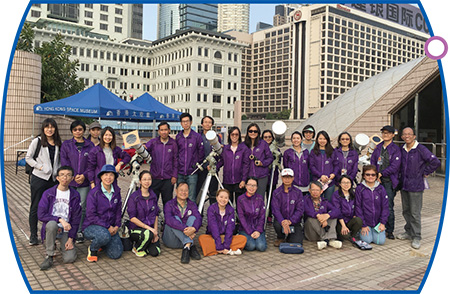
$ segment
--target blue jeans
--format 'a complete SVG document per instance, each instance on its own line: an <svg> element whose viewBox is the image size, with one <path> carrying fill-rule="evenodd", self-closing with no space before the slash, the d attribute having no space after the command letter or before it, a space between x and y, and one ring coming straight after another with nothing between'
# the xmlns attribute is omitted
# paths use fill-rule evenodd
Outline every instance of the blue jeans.
<svg viewBox="0 0 450 294"><path fill-rule="evenodd" d="M107 255L112 259L116 259L120 258L123 252L123 247L122 242L118 233L113 236L111 236L110 232L104 227L97 225L90 225L84 230L84 234L85 238L91 240L92 242L90 246L90 251L97 251L101 248L104 248Z"/></svg>
<svg viewBox="0 0 450 294"><path fill-rule="evenodd" d="M363 236L361 232L360 233L360 239L363 241L367 242L368 244L373 243L377 244L378 245L382 245L385 243L386 237L386 231L385 231L378 233L373 227L369 227L370 229L369 234L364 236Z"/></svg>
<svg viewBox="0 0 450 294"><path fill-rule="evenodd" d="M257 239L253 239L250 235L246 234L245 231L240 231L239 234L244 236L247 238L247 242L244 248L245 250L250 251L254 251L255 249L259 251L264 252L267 248L267 244L265 234L265 232L261 233L259 237Z"/></svg>
<svg viewBox="0 0 450 294"><path fill-rule="evenodd" d="M189 199L192 201L196 202L197 195L196 194L196 188L197 184L198 176L197 174L191 175L186 175L178 174L177 183L178 184L183 182L188 184L189 188Z"/></svg>
<svg viewBox="0 0 450 294"><path fill-rule="evenodd" d="M178 230L171 227L166 224L164 228L164 232L162 238L163 241L166 246L170 248L182 248L188 243L193 243L193 240L191 239L186 235L185 235L183 231ZM186 226L189 227L193 226L194 221L195 223L196 217L194 216L190 216L186 222ZM175 216L175 219L181 223L182 223L181 219L177 216Z"/></svg>
<svg viewBox="0 0 450 294"><path fill-rule="evenodd" d="M386 232L391 233L393 233L394 229L395 220L394 209L394 199L396 195L396 193L392 186L392 182L382 182L381 184L385 189L388 196L389 204L389 215L388 220L386 224Z"/></svg>
<svg viewBox="0 0 450 294"><path fill-rule="evenodd" d="M86 211L86 201L89 190L90 192L90 187L88 186L84 187L80 187L74 188L79 192L80 196L80 204L82 209L82 213L80 222L78 230L78 232L81 232L82 230L82 226L84 222Z"/></svg>
<svg viewBox="0 0 450 294"><path fill-rule="evenodd" d="M329 186L323 193L323 196L327 201L331 203L332 201L332 196L335 191L335 185L333 185Z"/></svg>

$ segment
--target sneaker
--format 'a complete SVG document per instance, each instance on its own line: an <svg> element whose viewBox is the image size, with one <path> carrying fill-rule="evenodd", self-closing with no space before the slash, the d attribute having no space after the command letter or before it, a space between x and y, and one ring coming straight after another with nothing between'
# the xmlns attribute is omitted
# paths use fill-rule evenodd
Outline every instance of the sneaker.
<svg viewBox="0 0 450 294"><path fill-rule="evenodd" d="M31 235L29 239L29 245L31 246L38 245L38 240L37 235Z"/></svg>
<svg viewBox="0 0 450 294"><path fill-rule="evenodd" d="M419 249L421 246L420 240L416 239L413 239L411 243L412 248L417 249Z"/></svg>
<svg viewBox="0 0 450 294"><path fill-rule="evenodd" d="M342 248L342 242L338 240L330 240L328 245L334 248L338 249Z"/></svg>
<svg viewBox="0 0 450 294"><path fill-rule="evenodd" d="M411 237L408 233L404 232L400 234L399 233L396 237L398 238L396 239L404 240L411 239Z"/></svg>
<svg viewBox="0 0 450 294"><path fill-rule="evenodd" d="M241 255L242 253L243 252L239 249L236 250L232 252L234 252L234 255Z"/></svg>
<svg viewBox="0 0 450 294"><path fill-rule="evenodd" d="M50 269L53 265L53 257L51 256L47 256L43 262L42 262L40 266L40 270L42 270L42 271Z"/></svg>
<svg viewBox="0 0 450 294"><path fill-rule="evenodd" d="M386 235L387 238L393 240L395 239L395 237L393 233L391 232L387 232Z"/></svg>
<svg viewBox="0 0 450 294"><path fill-rule="evenodd" d="M147 255L145 251L137 251L136 248L133 247L132 252L138 257L145 257Z"/></svg>
<svg viewBox="0 0 450 294"><path fill-rule="evenodd" d="M327 242L325 241L318 241L317 244L319 250L321 250L327 247Z"/></svg>
<svg viewBox="0 0 450 294"><path fill-rule="evenodd" d="M181 263L185 264L188 264L190 261L190 252L189 248L186 247L182 250Z"/></svg>
<svg viewBox="0 0 450 294"><path fill-rule="evenodd" d="M227 255L235 255L235 252L233 250L229 250L226 254Z"/></svg>
<svg viewBox="0 0 450 294"><path fill-rule="evenodd" d="M195 245L191 245L189 254L190 252L190 257L195 260L199 260L201 259L201 255L200 254L197 250Z"/></svg>
<svg viewBox="0 0 450 294"><path fill-rule="evenodd" d="M77 233L76 240L76 244L84 243L85 240L84 235L81 231Z"/></svg>
<svg viewBox="0 0 450 294"><path fill-rule="evenodd" d="M274 246L277 247L279 247L282 242L283 244L284 239L278 239L274 242Z"/></svg>
<svg viewBox="0 0 450 294"><path fill-rule="evenodd" d="M91 252L90 247L89 245L88 250L87 261L90 262L97 262L98 260L98 251L92 251Z"/></svg>

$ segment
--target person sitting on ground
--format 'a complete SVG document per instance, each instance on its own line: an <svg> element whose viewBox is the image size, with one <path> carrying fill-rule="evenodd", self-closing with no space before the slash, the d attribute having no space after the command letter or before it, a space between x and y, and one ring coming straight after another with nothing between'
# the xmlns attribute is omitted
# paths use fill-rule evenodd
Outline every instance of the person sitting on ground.
<svg viewBox="0 0 450 294"><path fill-rule="evenodd" d="M164 207L164 211L165 225L162 239L166 246L170 248L183 248L181 259L181 263L188 264L191 258L198 260L202 259L194 244L194 239L198 231L202 224L202 218L195 203L189 199L189 187L187 183L182 182L178 184L176 191L176 198L168 201Z"/></svg>
<svg viewBox="0 0 450 294"><path fill-rule="evenodd" d="M305 197L305 215L306 219L304 227L305 233L305 238L310 241L317 241L317 246L320 251L329 245L330 246L338 249L342 247L342 242L336 239L336 230L337 218L340 214L339 210L324 198L321 196L323 191L321 182L317 181L311 182L309 192L311 193Z"/></svg>
<svg viewBox="0 0 450 294"><path fill-rule="evenodd" d="M303 243L303 231L301 223L304 212L304 200L302 192L293 185L294 177L294 171L289 168L282 169L281 176L283 185L276 189L273 194L273 199L271 203L272 210L274 217L274 228L277 235L277 239L274 244L275 247L279 247L280 243L284 242L291 243Z"/></svg>
<svg viewBox="0 0 450 294"><path fill-rule="evenodd" d="M235 228L235 211L229 203L230 193L227 189L218 189L216 196L216 203L210 205L207 211L208 224L207 229L205 234L199 236L199 242L204 256L210 256L219 254L234 255L240 255L247 241L246 237L242 235L238 235L232 236Z"/></svg>
<svg viewBox="0 0 450 294"><path fill-rule="evenodd" d="M130 235L130 239L134 244L132 251L137 257L143 257L148 254L154 257L158 256L160 253L160 244L158 234L158 213L159 215L158 199L155 193L150 188L152 182L152 178L150 172L144 169L139 175L140 189L131 194L128 203L127 211L130 219L129 228L131 230Z"/></svg>
<svg viewBox="0 0 450 294"><path fill-rule="evenodd" d="M339 185L339 189L333 193L332 202L335 207L339 209L340 215L338 218L337 229L337 233L338 239L342 241L346 239L347 240L352 241L352 239L359 240L359 232L362 227L362 220L355 215L355 193L353 187L353 180L350 176L346 175L342 175L338 181Z"/></svg>
<svg viewBox="0 0 450 294"><path fill-rule="evenodd" d="M386 191L382 185L377 181L378 175L376 166L372 165L367 165L363 167L363 180L357 187L355 191L355 213L357 217L361 218L362 222L362 227L360 235L361 240L370 244L372 242L378 245L381 245L385 243L386 236L385 225L387 222L389 215L389 199Z"/></svg>
<svg viewBox="0 0 450 294"><path fill-rule="evenodd" d="M58 169L56 178L59 184L49 189L44 192L38 206L38 219L43 222L41 232L41 239L45 242L46 254L46 258L40 266L40 270L47 270L53 266L53 257L55 254L55 242L58 237L60 240L60 249L64 263L71 263L75 261L77 257L76 251L74 245L74 240L76 236L81 217L80 195L75 188L69 186L73 178L74 170L69 166L63 166Z"/></svg>
<svg viewBox="0 0 450 294"><path fill-rule="evenodd" d="M87 261L92 262L98 262L98 251L102 248L111 259L116 259L120 258L123 252L123 246L119 235L118 230L121 225L121 212L122 202L119 188L116 181L118 174L114 165L105 164L101 169L97 176L100 181L88 194L86 205L86 217L83 226L84 234L85 238L92 241L88 249Z"/></svg>
<svg viewBox="0 0 450 294"><path fill-rule="evenodd" d="M250 251L256 250L264 252L267 248L267 245L264 228L265 218L265 205L263 196L256 193L258 188L258 183L256 178L247 178L246 185L247 192L244 194L238 197L237 207L238 215L240 222L239 234L244 236L248 239L244 249Z"/></svg>

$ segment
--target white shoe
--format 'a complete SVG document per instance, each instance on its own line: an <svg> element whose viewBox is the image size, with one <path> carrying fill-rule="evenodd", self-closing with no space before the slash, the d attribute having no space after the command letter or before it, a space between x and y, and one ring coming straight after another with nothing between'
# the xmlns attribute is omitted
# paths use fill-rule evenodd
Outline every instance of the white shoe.
<svg viewBox="0 0 450 294"><path fill-rule="evenodd" d="M417 249L419 249L421 246L420 240L416 239L413 239L411 244L412 248Z"/></svg>
<svg viewBox="0 0 450 294"><path fill-rule="evenodd" d="M323 241L318 241L317 244L319 250L321 250L327 247L327 242Z"/></svg>
<svg viewBox="0 0 450 294"><path fill-rule="evenodd" d="M338 240L330 240L328 245L334 248L338 249L342 248L342 242Z"/></svg>
<svg viewBox="0 0 450 294"><path fill-rule="evenodd" d="M235 255L235 252L231 250L230 250L225 254L228 255Z"/></svg>
<svg viewBox="0 0 450 294"><path fill-rule="evenodd" d="M408 233L404 232L402 233L401 233L397 235L396 236L397 239L404 240L411 239L411 237Z"/></svg>
<svg viewBox="0 0 450 294"><path fill-rule="evenodd" d="M236 250L232 252L234 252L234 255L241 255L242 253L243 252L239 249Z"/></svg>

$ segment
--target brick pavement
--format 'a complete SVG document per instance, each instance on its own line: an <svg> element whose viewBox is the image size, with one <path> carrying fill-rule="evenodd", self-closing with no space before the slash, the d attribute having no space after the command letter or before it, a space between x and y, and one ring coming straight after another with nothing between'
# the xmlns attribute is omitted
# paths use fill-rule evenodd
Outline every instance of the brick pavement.
<svg viewBox="0 0 450 294"><path fill-rule="evenodd" d="M252 289L271 290L417 290L428 265L437 232L442 204L445 179L438 177L429 178L431 190L425 191L422 215L423 235L421 250L415 250L410 247L409 241L389 240L382 246L373 245L373 251L362 251L353 247L346 241L342 249L327 248L321 251L317 250L315 242L304 241L305 254L299 255L283 255L272 244L275 239L274 227L268 226L267 230L268 250L264 252L245 252L240 256L216 256L204 258L186 265L180 263L181 250L170 249L162 245L162 255L156 258L151 257L137 258L132 252L125 252L119 260L112 260L100 253L99 262L90 265L86 260L88 242L76 245L78 258L74 264L63 264L59 253L55 259L54 268L44 272L38 269L45 256L45 251L43 245L28 247L28 234L29 185L22 167L16 177L14 165L6 163L5 168L5 185L13 235L24 271L32 290L248 290ZM404 224L401 209L400 197L396 197L396 228L394 233L400 233ZM124 198L129 184L129 178L120 177L119 182ZM199 233L204 233L206 226L205 222ZM191 277L190 282L184 277Z"/></svg>

